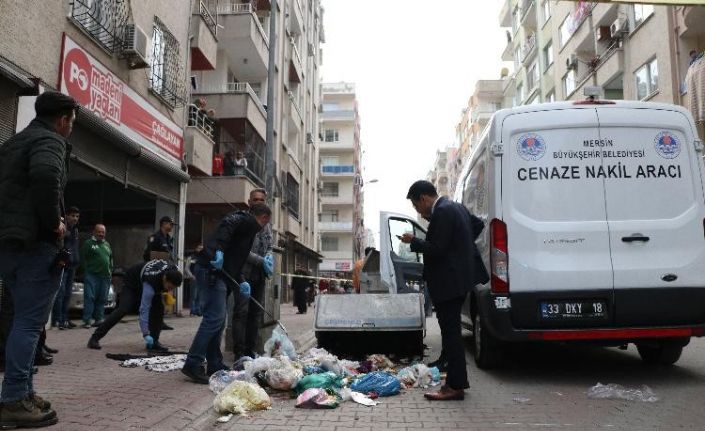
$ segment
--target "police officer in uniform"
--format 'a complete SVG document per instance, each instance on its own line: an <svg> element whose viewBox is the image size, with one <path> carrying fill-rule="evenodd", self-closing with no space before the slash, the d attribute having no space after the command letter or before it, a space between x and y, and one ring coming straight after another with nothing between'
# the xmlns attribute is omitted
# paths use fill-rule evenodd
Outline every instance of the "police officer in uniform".
<svg viewBox="0 0 705 431"><path fill-rule="evenodd" d="M160 220L160 228L148 238L143 255L143 260L146 262L155 259L163 259L175 265L176 261L174 254L174 245L172 233L175 223L174 219L169 216L163 216ZM173 330L173 327L169 326L162 319L162 330Z"/></svg>

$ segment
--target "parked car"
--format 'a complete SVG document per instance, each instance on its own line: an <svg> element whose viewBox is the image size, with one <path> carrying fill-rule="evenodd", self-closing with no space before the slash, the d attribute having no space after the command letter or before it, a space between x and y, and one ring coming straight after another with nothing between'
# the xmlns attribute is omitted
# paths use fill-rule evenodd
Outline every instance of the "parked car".
<svg viewBox="0 0 705 431"><path fill-rule="evenodd" d="M83 310L84 306L83 283L77 281L73 283L72 289L72 293L69 305L69 310L72 311L79 310ZM105 304L105 310L110 311L116 307L116 296L112 283L108 292Z"/></svg>

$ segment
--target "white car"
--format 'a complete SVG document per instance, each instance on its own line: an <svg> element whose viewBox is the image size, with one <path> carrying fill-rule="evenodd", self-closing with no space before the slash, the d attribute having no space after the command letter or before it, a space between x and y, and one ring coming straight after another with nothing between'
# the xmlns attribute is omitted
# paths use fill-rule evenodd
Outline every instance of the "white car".
<svg viewBox="0 0 705 431"><path fill-rule="evenodd" d="M69 305L69 310L83 310L84 306L83 283L81 282L74 282L72 288L72 293ZM116 306L116 294L111 283L108 293L105 304L105 310L113 310Z"/></svg>

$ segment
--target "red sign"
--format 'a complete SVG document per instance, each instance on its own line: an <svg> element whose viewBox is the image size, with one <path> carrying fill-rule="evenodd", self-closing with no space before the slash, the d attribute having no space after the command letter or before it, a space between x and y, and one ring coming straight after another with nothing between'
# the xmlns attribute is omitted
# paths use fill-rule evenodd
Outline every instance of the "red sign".
<svg viewBox="0 0 705 431"><path fill-rule="evenodd" d="M176 124L156 109L148 102L64 33L62 58L59 77L60 91L73 97L84 107L114 126L123 133L153 152L164 156L171 162L179 165L183 154L183 130Z"/></svg>

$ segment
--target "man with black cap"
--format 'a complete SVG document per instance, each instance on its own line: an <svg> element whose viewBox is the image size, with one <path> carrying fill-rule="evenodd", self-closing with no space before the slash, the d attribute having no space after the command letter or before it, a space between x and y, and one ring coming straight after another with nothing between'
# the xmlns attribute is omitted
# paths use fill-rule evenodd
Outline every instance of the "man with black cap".
<svg viewBox="0 0 705 431"><path fill-rule="evenodd" d="M164 259L172 263L176 263L174 252L174 243L172 233L175 223L174 219L169 216L163 216L160 220L160 228L149 237L146 244L143 256L143 260L146 262L153 259ZM162 316L162 330L173 330L173 328L165 323Z"/></svg>
<svg viewBox="0 0 705 431"><path fill-rule="evenodd" d="M50 308L59 286L62 267L69 264L69 257L60 252L65 231L63 193L67 181L71 147L67 140L71 133L78 105L74 98L55 92L45 92L37 97L35 104L36 116L27 127L0 146L0 251L0 275L12 299L14 310L12 325L5 345L5 371L0 399L0 428L33 428L55 424L58 419L50 404L36 394L33 386L32 367L40 332L48 320Z"/></svg>

